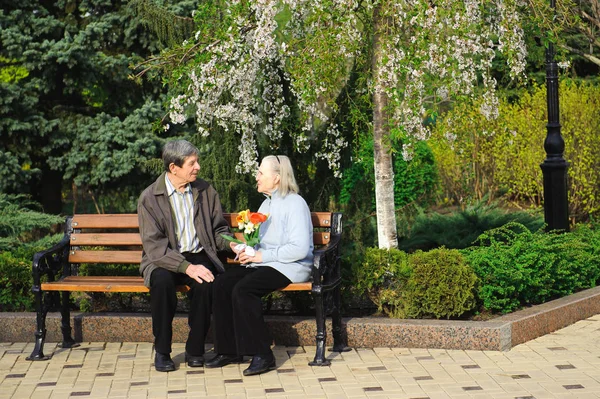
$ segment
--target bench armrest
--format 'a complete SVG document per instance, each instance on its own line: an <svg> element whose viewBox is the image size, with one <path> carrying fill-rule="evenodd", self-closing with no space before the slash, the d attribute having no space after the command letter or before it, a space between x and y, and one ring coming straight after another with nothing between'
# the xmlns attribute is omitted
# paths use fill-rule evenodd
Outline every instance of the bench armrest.
<svg viewBox="0 0 600 399"><path fill-rule="evenodd" d="M70 239L68 235L65 234L61 241L50 248L46 250L35 253L33 257L32 271L34 283L34 286L39 286L41 282L41 275L48 275L50 281L54 281L56 275L62 274L68 266L68 255L70 243Z"/></svg>
<svg viewBox="0 0 600 399"><path fill-rule="evenodd" d="M312 275L312 282L314 287L322 287L323 290L327 290L333 288L339 284L341 280L340 269L340 248L341 234L332 234L330 241L326 246L314 251L314 255Z"/></svg>

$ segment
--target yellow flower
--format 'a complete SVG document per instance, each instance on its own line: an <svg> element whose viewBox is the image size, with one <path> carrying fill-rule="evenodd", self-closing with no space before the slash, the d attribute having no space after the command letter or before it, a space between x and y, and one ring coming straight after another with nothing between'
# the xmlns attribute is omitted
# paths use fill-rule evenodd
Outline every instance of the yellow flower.
<svg viewBox="0 0 600 399"><path fill-rule="evenodd" d="M238 225L246 223L248 220L248 218L249 210L246 210L239 212L236 218Z"/></svg>

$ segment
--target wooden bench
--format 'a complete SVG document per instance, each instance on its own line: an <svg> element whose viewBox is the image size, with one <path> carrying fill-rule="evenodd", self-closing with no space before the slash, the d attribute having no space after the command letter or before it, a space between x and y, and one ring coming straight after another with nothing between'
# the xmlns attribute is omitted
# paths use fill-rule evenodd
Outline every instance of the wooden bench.
<svg viewBox="0 0 600 399"><path fill-rule="evenodd" d="M52 248L34 254L32 269L34 293L37 317L36 321L35 346L28 360L48 360L43 351L46 333L45 323L47 312L60 308L61 316L62 348L78 347L71 334L70 315L70 291L95 292L141 293L149 292L140 276L78 276L79 264L140 264L142 251L137 214L84 214L66 217L64 238ZM311 214L314 231L315 254L311 281L306 283L292 283L280 291L310 291L314 300L317 331L315 359L308 365L325 366L331 363L325 357L326 334L325 317L330 313L332 320L334 345L332 351L342 352L347 350L341 325L340 302L340 244L342 228L341 213L315 212ZM224 214L230 226L237 227L236 214ZM180 286L177 291L184 292L188 290L188 286ZM242 233L235 233L240 239Z"/></svg>

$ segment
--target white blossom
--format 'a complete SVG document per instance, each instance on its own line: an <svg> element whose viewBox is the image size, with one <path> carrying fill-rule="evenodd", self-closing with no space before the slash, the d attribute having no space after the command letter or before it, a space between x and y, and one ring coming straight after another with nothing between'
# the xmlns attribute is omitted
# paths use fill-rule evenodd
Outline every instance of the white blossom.
<svg viewBox="0 0 600 399"><path fill-rule="evenodd" d="M247 222L249 223L245 224L244 231L245 234L251 234L254 230L254 224L251 222Z"/></svg>
<svg viewBox="0 0 600 399"><path fill-rule="evenodd" d="M559 68L566 70L566 69L570 68L571 64L572 63L568 60L566 61L558 62L557 64Z"/></svg>
<svg viewBox="0 0 600 399"><path fill-rule="evenodd" d="M326 161L336 176L340 175L341 151L348 145L334 121L338 113L336 98L353 65L362 53L365 19L380 3L376 0L259 0L243 3L239 0L229 0L223 10L235 21L227 30L228 36L205 49L204 60L191 69L186 77L189 83L183 93L170 99L170 124L182 124L193 114L199 135L207 136L215 125L240 136L238 172L245 173L255 172L257 165L257 138L264 135L275 143L282 138L285 123L291 112L284 97L286 84L299 112L299 127L292 130L296 151L306 151L314 143L319 150L315 156ZM385 3L382 16L390 23L384 45L385 62L380 67L378 76L368 78L367 85L359 87L359 93L385 91L389 98L389 113L392 125L405 134L402 154L405 159L412 157L413 141L428 139L429 131L422 122L437 101L446 101L457 94L476 100L481 94L480 111L488 119L498 117L497 83L490 74L497 52L505 53L511 78L518 79L524 76L527 53L518 10L526 5L525 0L441 0L433 3L420 0L398 0ZM329 57L327 62L335 62L337 67L326 73L320 70L322 57ZM247 7L248 12L235 14L231 5ZM285 22L277 18L284 8L286 12ZM199 29L193 38L197 41L201 39ZM568 63L560 63L561 68L568 68ZM316 144L316 138L322 136L322 141ZM446 137L451 143L457 137ZM312 68L301 68L308 63Z"/></svg>

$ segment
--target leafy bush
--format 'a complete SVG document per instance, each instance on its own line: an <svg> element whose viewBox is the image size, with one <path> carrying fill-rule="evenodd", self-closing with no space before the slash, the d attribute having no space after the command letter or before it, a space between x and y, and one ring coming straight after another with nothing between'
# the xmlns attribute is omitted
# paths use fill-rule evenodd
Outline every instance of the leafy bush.
<svg viewBox="0 0 600 399"><path fill-rule="evenodd" d="M543 187L542 174L539 166L546 156L543 144L546 135L547 107L545 86L535 87L529 92L523 92L515 104L503 99L499 104L499 118L488 121L478 110L480 104L459 104L440 119L434 129L429 143L433 152L445 195L451 202L462 203L474 199L480 199L489 193L535 206L540 206L543 200ZM562 80L560 84L560 119L562 126L562 135L565 141L565 157L570 163L568 170L570 215L581 221L600 211L600 159L597 155L600 151L600 135L596 134L600 123L600 87L589 84Z"/></svg>
<svg viewBox="0 0 600 399"><path fill-rule="evenodd" d="M461 249L470 246L485 231L505 225L510 221L514 221L526 226L531 231L537 231L543 226L544 222L541 216L528 212L523 211L511 212L498 208L495 203L487 205L484 201L480 201L475 204L468 206L464 209L446 214L434 212L427 214L421 211L412 223L407 237L399 241L399 248L405 251L427 250L444 246L453 249Z"/></svg>
<svg viewBox="0 0 600 399"><path fill-rule="evenodd" d="M37 252L49 248L56 243L62 238L62 234L53 234L31 243L25 243L10 251L0 251L0 311L29 311L34 310L34 299L31 291L32 285L32 263L33 255Z"/></svg>
<svg viewBox="0 0 600 399"><path fill-rule="evenodd" d="M478 239L480 246L471 247L463 251L468 261L481 281L479 296L485 308L494 312L507 313L526 305L538 304L573 293L579 290L594 287L600 277L600 232L584 225L578 226L573 232L561 234L547 233L540 231L532 233L524 226L517 223L510 223L505 226L485 232Z"/></svg>
<svg viewBox="0 0 600 399"><path fill-rule="evenodd" d="M365 254L363 264L354 264L353 271L355 278L353 287L359 294L366 293L377 307L378 311L390 315L395 313L397 308L401 307L403 291L406 283L411 273L408 263L408 257L406 253L396 249L367 248Z"/></svg>
<svg viewBox="0 0 600 399"><path fill-rule="evenodd" d="M474 288L476 277L472 270L467 266L460 252L443 248L428 252L420 252L410 255L396 249L368 248L365 254L365 259L361 266L355 268L356 282L354 287L357 291L366 293L377 306L378 311L395 318L421 318L425 317L444 318L457 317L474 308L475 303Z"/></svg>
<svg viewBox="0 0 600 399"><path fill-rule="evenodd" d="M28 260L21 254L15 254L5 251L0 253L0 311L19 311L32 310L34 303L33 296L31 293L32 282L31 273L31 256Z"/></svg>
<svg viewBox="0 0 600 399"><path fill-rule="evenodd" d="M32 282L31 271L32 261L34 253L48 248L58 242L63 234L51 234L51 230L54 225L63 221L62 217L45 214L38 210L40 205L21 195L8 195L0 193L0 311L22 311L33 310L33 296L31 292Z"/></svg>
<svg viewBox="0 0 600 399"><path fill-rule="evenodd" d="M35 246L34 242L47 233L55 225L64 221L63 217L43 213L39 204L31 200L26 195L11 195L0 193L0 251L5 251L14 250L27 243L31 243Z"/></svg>
<svg viewBox="0 0 600 399"><path fill-rule="evenodd" d="M426 252L418 251L408 257L412 273L407 282L404 294L404 307L402 317L413 318L444 318L459 317L465 313L474 309L476 303L475 298L475 286L477 278L473 271L468 265L462 254L457 250L440 248Z"/></svg>

